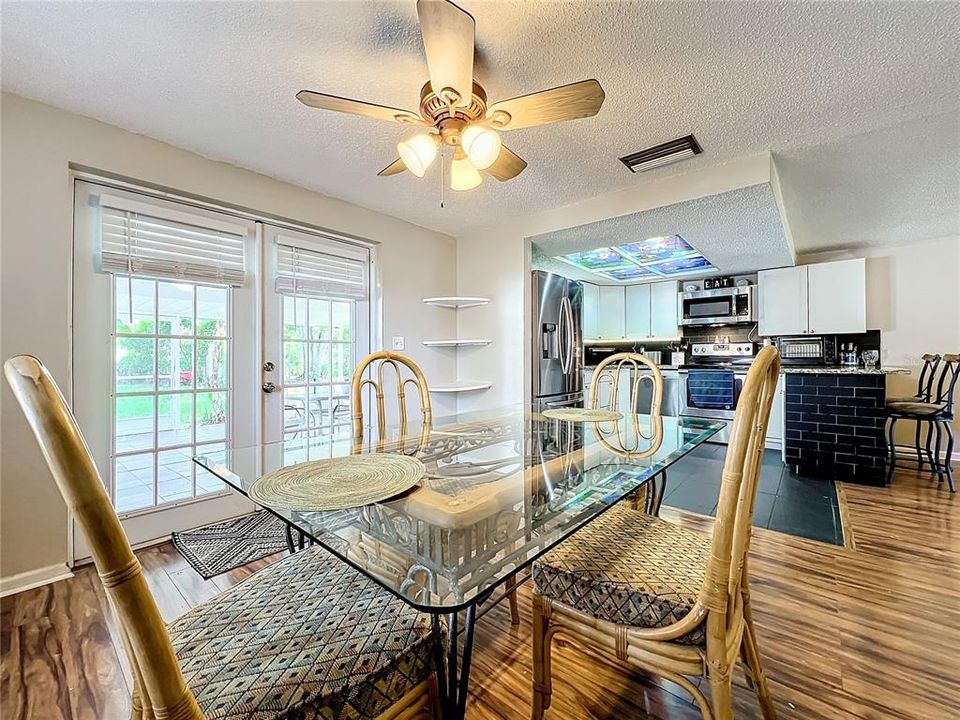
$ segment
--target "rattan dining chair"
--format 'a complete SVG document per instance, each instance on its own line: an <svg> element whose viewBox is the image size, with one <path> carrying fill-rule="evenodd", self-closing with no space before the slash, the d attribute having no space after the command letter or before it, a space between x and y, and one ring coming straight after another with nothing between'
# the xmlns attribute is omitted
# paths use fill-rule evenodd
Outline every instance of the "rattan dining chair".
<svg viewBox="0 0 960 720"><path fill-rule="evenodd" d="M417 363L406 355L389 351L378 351L368 355L361 360L354 371L351 384L351 397L353 432L354 443L362 443L365 439L364 390L369 387L373 392L371 412L376 416L377 438L377 449L382 451L388 442L399 442L401 451L416 454L423 448L428 438L432 420L432 409L426 377ZM415 388L420 414L420 429L416 436L417 441L411 448L407 447L409 423L407 389L409 385ZM400 436L396 438L387 438L387 427L392 412L396 412ZM388 405L386 396L391 384L396 395L396 406Z"/></svg>
<svg viewBox="0 0 960 720"><path fill-rule="evenodd" d="M631 419L625 424L618 422L597 424L598 437L604 444L609 439L620 452L638 452L642 446L650 448L650 440L662 435L662 408L664 383L662 374L658 366L645 356L638 353L626 352L611 355L598 364L592 376L586 407L593 409L604 409L623 413ZM637 509L643 509L652 514L658 514L666 480L665 471L639 488L628 500ZM640 428L638 410L651 417L649 432L645 434ZM646 383L650 385L650 407L641 406L641 391ZM628 437L624 437L626 429L632 430Z"/></svg>
<svg viewBox="0 0 960 720"><path fill-rule="evenodd" d="M747 565L753 510L769 415L780 369L779 355L774 347L766 347L757 355L745 380L733 423L723 471L718 510L711 536L695 532L619 504L535 563L533 601L533 720L540 720L552 700L551 649L553 638L560 634L622 661L670 679L688 691L707 720L732 720L732 674L739 656L743 660L749 683L755 688L764 719L773 720L776 714L762 669L752 618ZM709 699L689 677L706 677L710 688Z"/></svg>
<svg viewBox="0 0 960 720"><path fill-rule="evenodd" d="M112 505L79 428L54 380L37 358L21 354L5 362L4 373L26 417L67 506L87 536L96 568L120 629L134 678L131 718L138 720L259 720L301 718L375 718L379 720L406 720L432 714L436 695L430 619L316 546L275 562L167 626Z"/></svg>

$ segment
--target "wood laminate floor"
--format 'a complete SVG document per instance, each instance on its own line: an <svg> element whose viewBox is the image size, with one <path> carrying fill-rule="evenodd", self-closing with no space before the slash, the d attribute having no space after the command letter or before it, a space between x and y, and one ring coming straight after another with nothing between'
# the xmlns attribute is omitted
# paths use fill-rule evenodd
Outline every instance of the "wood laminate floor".
<svg viewBox="0 0 960 720"><path fill-rule="evenodd" d="M763 658L781 719L944 720L960 717L960 498L938 489L928 477L901 472L892 488L840 485L848 540L846 548L756 529L750 559L755 612ZM128 717L130 676L116 630L96 574L86 567L72 579L3 599L0 629L0 718L109 720ZM644 718L693 719L700 715L675 686L593 657L562 640L554 652L554 703L546 718L553 720ZM521 588L522 625L511 629L507 608L502 604L479 621L469 718L518 720L529 717L530 687L529 589ZM265 560L205 582L168 543L138 553L165 617L171 621L192 606L214 596L270 561ZM756 702L737 673L736 718L759 718ZM711 519L664 507L663 516L690 527L708 529Z"/></svg>

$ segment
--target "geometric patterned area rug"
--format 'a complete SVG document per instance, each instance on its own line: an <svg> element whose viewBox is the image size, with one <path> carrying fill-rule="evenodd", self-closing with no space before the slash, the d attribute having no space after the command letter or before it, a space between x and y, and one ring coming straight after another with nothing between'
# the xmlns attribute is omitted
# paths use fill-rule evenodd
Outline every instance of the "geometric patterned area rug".
<svg viewBox="0 0 960 720"><path fill-rule="evenodd" d="M250 515L188 531L171 533L173 545L192 567L206 580L214 576L287 549L285 525L280 519L268 512L259 511Z"/></svg>

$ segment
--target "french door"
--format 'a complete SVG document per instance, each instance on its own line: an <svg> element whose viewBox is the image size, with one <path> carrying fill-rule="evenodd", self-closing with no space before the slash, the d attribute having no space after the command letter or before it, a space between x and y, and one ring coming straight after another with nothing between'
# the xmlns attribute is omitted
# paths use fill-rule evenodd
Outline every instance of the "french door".
<svg viewBox="0 0 960 720"><path fill-rule="evenodd" d="M229 448L286 439L295 460L312 458L310 446L350 426L349 384L354 364L370 347L370 252L366 247L276 227L262 222L79 180L75 189L72 404L111 500L133 545L165 538L171 533L251 512L254 506L191 461L196 454L224 455ZM89 557L88 545L81 532L71 530L74 561ZM242 470L259 474L269 462Z"/></svg>
<svg viewBox="0 0 960 720"><path fill-rule="evenodd" d="M351 421L350 383L356 362L370 351L372 330L370 292L370 249L324 237L267 225L263 227L264 267L272 270L264 274L264 332L262 372L264 441L268 443L283 441L284 462L316 459L329 455L329 438L349 432Z"/></svg>

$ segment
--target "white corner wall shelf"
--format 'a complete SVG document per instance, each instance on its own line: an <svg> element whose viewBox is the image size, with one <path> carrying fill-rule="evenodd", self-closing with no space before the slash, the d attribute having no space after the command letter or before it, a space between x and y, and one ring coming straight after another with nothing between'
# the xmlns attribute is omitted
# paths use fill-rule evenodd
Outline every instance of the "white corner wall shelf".
<svg viewBox="0 0 960 720"><path fill-rule="evenodd" d="M475 307L485 305L490 303L490 298L483 297L463 296L442 296L438 297L423 298L423 302L428 305L456 309Z"/></svg>
<svg viewBox="0 0 960 720"><path fill-rule="evenodd" d="M486 305L491 302L491 298L474 296L436 296L422 299L424 303L432 306L449 308L455 310ZM430 393L466 393L486 390L492 387L492 382L481 380L457 380L430 387ZM440 338L423 341L423 346L441 348L482 347L490 344L493 340L482 338Z"/></svg>
<svg viewBox="0 0 960 720"><path fill-rule="evenodd" d="M429 387L430 393L460 393L484 390L488 389L493 386L491 382L483 381L470 381L461 380L453 382Z"/></svg>
<svg viewBox="0 0 960 720"><path fill-rule="evenodd" d="M455 347L478 346L485 346L493 342L488 339L482 339L476 338L474 339L444 339L424 340L423 343L425 346L436 347Z"/></svg>

